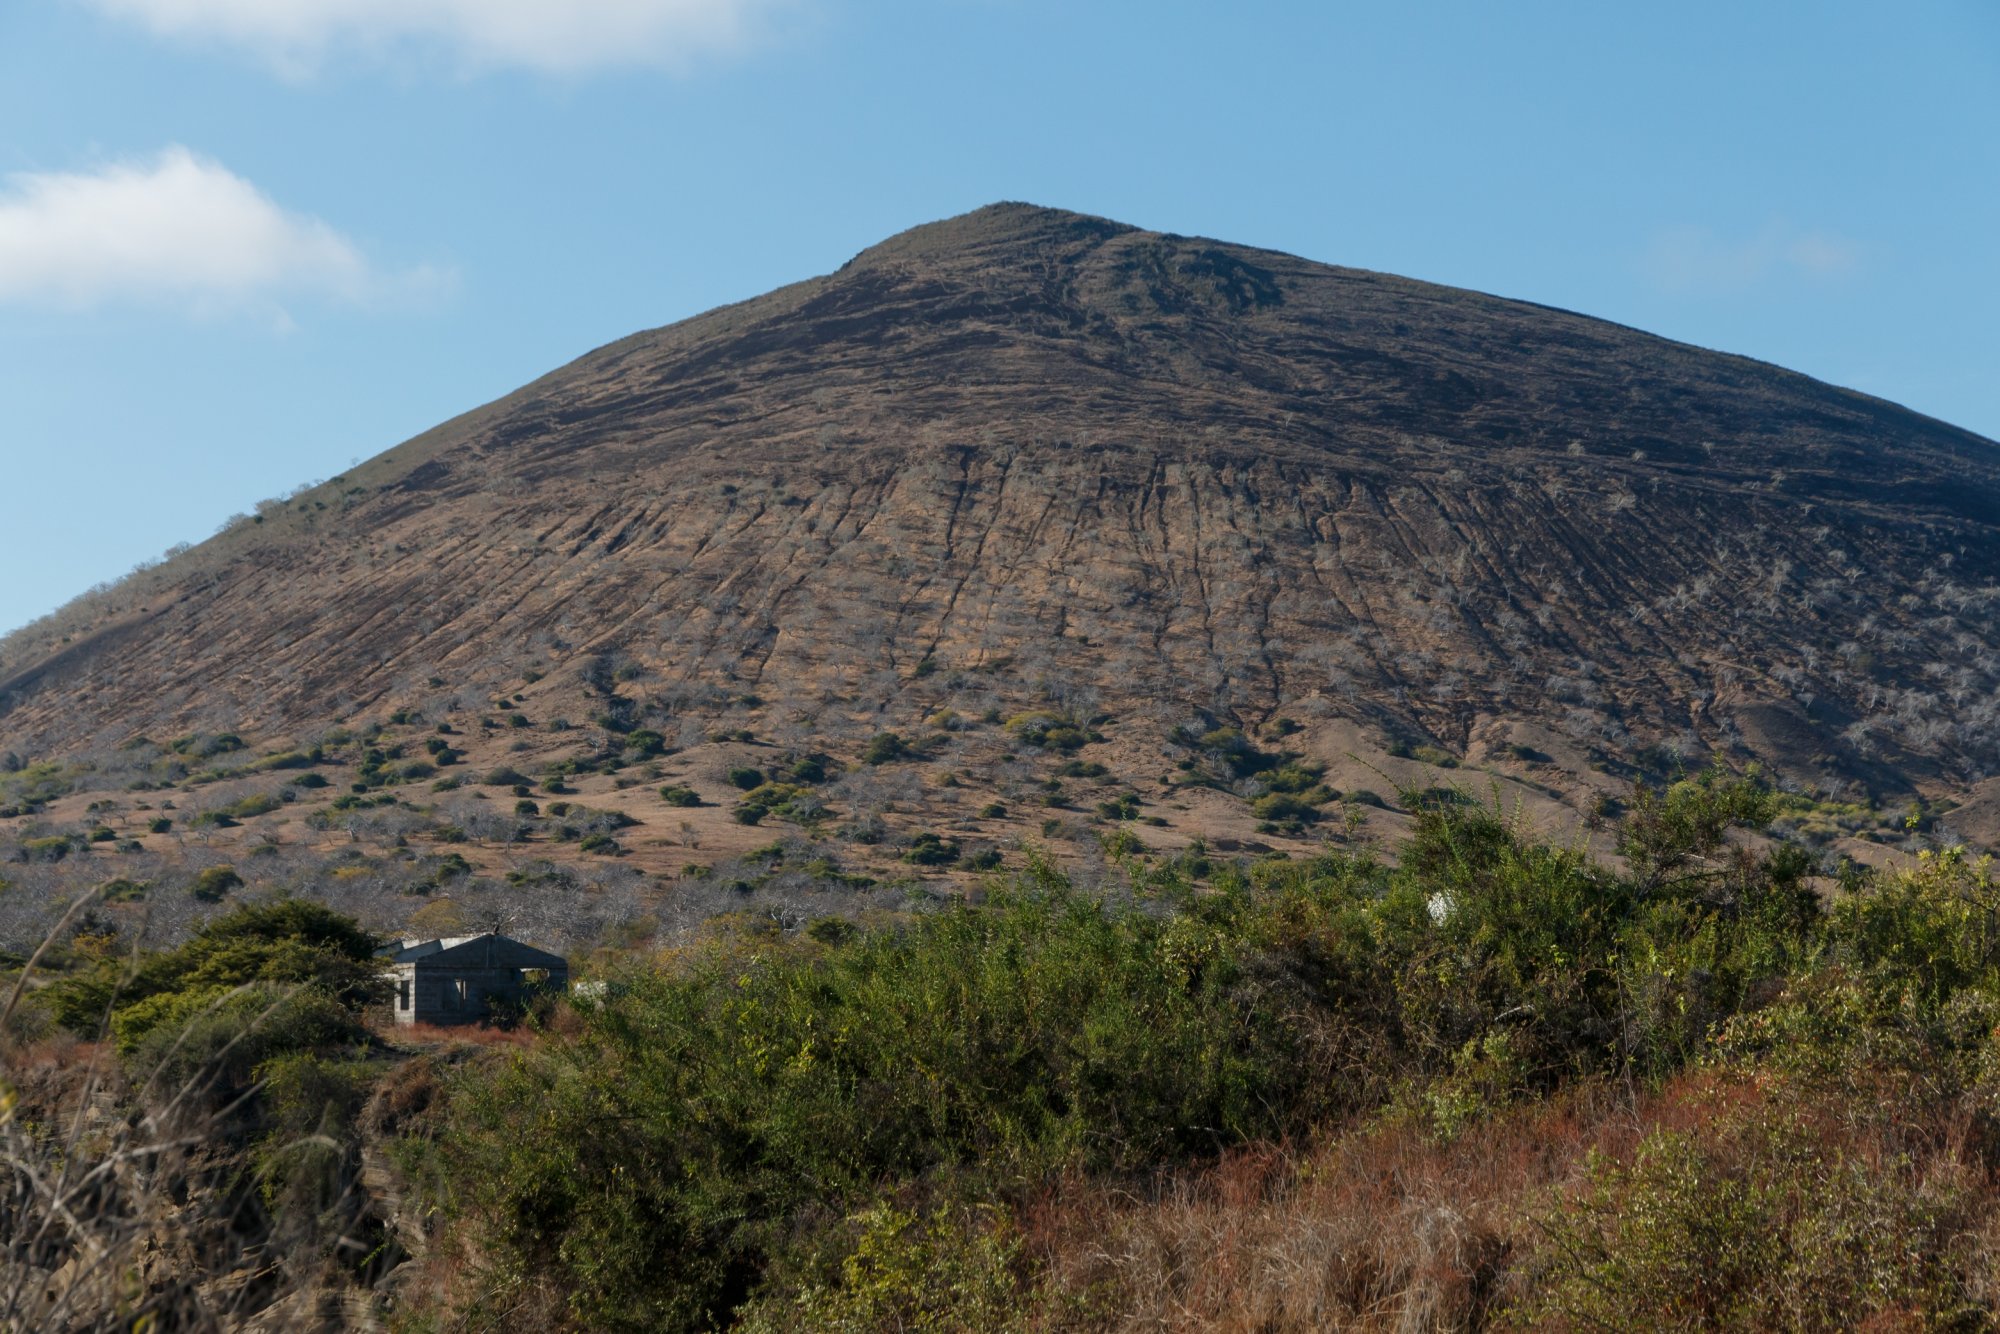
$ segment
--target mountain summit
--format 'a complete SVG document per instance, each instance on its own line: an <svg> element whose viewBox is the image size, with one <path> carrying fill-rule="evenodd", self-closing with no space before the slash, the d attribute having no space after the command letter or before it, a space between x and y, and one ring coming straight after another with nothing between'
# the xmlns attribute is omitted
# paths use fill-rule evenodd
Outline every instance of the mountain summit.
<svg viewBox="0 0 2000 1334"><path fill-rule="evenodd" d="M1496 757L1560 753L1584 768L1638 753L1733 751L1802 774L1882 789L1982 777L1999 759L2000 446L1891 404L1773 367L1546 307L1020 204L1001 204L891 237L831 274L615 343L325 482L264 506L212 540L0 643L0 742L29 755L203 728L279 738L375 714L524 697L583 720L608 709L761 736L827 738L833 748L977 704L1004 718L1050 703L1097 718L1162 768L1191 729L1344 728L1384 744Z"/></svg>

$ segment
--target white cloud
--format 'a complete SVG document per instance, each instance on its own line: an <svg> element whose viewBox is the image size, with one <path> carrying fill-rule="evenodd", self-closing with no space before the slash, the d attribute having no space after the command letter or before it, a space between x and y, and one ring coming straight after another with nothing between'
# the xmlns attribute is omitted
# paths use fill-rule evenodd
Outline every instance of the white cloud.
<svg viewBox="0 0 2000 1334"><path fill-rule="evenodd" d="M474 67L515 66L565 74L601 66L662 66L681 69L698 57L731 52L756 38L777 11L794 8L800 0L82 0L103 12L135 21L165 36L212 40L244 48L292 73L311 69L335 52L352 51L381 55L403 48L440 50Z"/></svg>
<svg viewBox="0 0 2000 1334"><path fill-rule="evenodd" d="M1672 293L1739 292L1784 275L1820 281L1842 277L1857 268L1861 254L1856 243L1823 231L1801 229L1776 221L1751 237L1732 239L1700 227L1679 227L1658 234L1649 248L1643 264L1648 276L1661 288Z"/></svg>
<svg viewBox="0 0 2000 1334"><path fill-rule="evenodd" d="M212 161L175 145L149 161L115 163L91 172L18 174L0 186L0 302L80 309L127 302L181 306L201 315L248 309L286 321L280 301L300 294L365 304L436 285L441 279L428 271L389 276L378 271L352 242L317 218L285 211L252 184Z"/></svg>

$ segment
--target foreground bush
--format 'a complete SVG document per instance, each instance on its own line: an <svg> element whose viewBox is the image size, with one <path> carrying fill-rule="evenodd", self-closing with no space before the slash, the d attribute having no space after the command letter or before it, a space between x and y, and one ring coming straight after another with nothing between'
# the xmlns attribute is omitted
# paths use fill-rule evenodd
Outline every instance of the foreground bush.
<svg viewBox="0 0 2000 1334"><path fill-rule="evenodd" d="M379 942L350 919L310 901L288 899L246 906L206 924L185 944L171 951L145 952L134 958L104 957L85 970L62 977L47 987L44 1000L57 1022L79 1035L95 1036L109 1023L123 1051L133 1050L158 1028L177 1028L240 987L263 986L268 996L302 987L321 995L335 1008L351 1015L373 998L380 985L375 957Z"/></svg>
<svg viewBox="0 0 2000 1334"><path fill-rule="evenodd" d="M442 1301L472 1324L566 1321L580 1328L982 1328L1205 1324L1304 1329L1376 1321L1417 1327L1824 1326L1850 1315L1955 1327L1990 1322L2000 1293L1976 1276L1981 1235L2000 1236L1988 1103L2000 1087L2000 902L1987 868L1954 853L1823 898L1796 849L1731 844L1729 831L1769 812L1756 784L1713 774L1633 797L1621 871L1527 837L1504 814L1451 795L1419 800L1416 832L1395 867L1344 854L1219 869L1197 856L1136 872L1129 898L1088 896L1040 868L980 904L955 904L877 930L750 935L630 977L528 1053L462 1068L442 1104L436 1135L409 1144L476 1260Z"/></svg>
<svg viewBox="0 0 2000 1334"><path fill-rule="evenodd" d="M77 951L75 970L57 977L30 1000L37 1018L24 1021L15 989L0 1026L0 1303L10 1328L229 1329L288 1325L302 1320L317 1294L367 1281L400 1258L360 1186L360 1156L349 1126L373 1068L359 1010L376 996L374 940L352 921L315 904L279 900L247 907L208 923L180 948L158 952ZM22 1040L46 1015L65 1026L40 1042L40 1061ZM86 1040L108 1035L121 1061L100 1060L102 1044Z"/></svg>
<svg viewBox="0 0 2000 1334"><path fill-rule="evenodd" d="M566 1293L577 1318L596 1327L697 1327L719 1320L749 1293L804 1211L866 1197L883 1178L974 1166L1000 1187L1069 1165L1118 1170L1200 1153L1249 1135L1275 1133L1310 1100L1296 1036L1220 946L1189 958L1176 923L1088 899L1049 877L982 907L947 910L900 931L752 966L723 953L678 976L633 976L617 1002L587 1016L577 1036L458 1092L459 1123L445 1145L452 1180L468 1185L464 1203L497 1241L502 1286L546 1278Z"/></svg>

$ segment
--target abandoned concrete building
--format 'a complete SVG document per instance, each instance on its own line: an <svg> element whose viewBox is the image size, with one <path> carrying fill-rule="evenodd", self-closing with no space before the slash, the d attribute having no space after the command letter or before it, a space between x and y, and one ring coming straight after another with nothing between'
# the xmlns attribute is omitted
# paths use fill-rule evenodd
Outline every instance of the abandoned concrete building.
<svg viewBox="0 0 2000 1334"><path fill-rule="evenodd" d="M445 1025L473 1023L544 990L566 990L569 981L566 959L495 932L471 936L405 941L388 956L385 977L392 985L390 1008L396 1025L427 1024Z"/></svg>

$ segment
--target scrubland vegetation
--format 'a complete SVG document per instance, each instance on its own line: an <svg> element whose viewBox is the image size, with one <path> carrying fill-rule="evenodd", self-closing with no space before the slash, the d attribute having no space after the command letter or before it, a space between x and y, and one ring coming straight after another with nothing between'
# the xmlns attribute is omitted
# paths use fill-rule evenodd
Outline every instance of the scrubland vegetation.
<svg viewBox="0 0 2000 1334"><path fill-rule="evenodd" d="M121 949L70 919L8 1010L9 1279L16 1311L60 1298L79 1325L117 1311L199 1321L371 1301L402 1329L899 1329L1444 1327L1984 1327L1999 1319L2000 882L1960 849L1932 848L1907 872L1826 879L1799 843L1744 841L1783 805L1755 782L1712 772L1626 801L1615 865L1536 838L1511 813L1456 796L1407 794L1418 828L1394 862L1334 844L1313 858L1135 857L1091 890L1039 860L967 900L885 903L857 915L719 913L669 943L599 954L589 968L604 987L524 1016L512 1033L387 1042L362 1028L372 939L335 911L287 898L230 909L166 952ZM779 866L805 852L780 842L758 860Z"/></svg>
<svg viewBox="0 0 2000 1334"><path fill-rule="evenodd" d="M2000 1324L2000 884L1948 832L1999 844L2000 642L1989 442L1793 375L1534 307L1007 206L900 238L823 280L623 342L328 482L300 488L0 641L0 1077L0 1324L30 1328L676 1329L1979 1328ZM589 988L485 1031L383 1033L366 1023L381 940L492 928L565 952ZM1681 766L1704 753L1794 776L1785 792ZM1552 840L1503 794L1582 825Z"/></svg>

